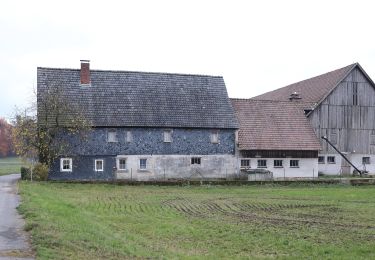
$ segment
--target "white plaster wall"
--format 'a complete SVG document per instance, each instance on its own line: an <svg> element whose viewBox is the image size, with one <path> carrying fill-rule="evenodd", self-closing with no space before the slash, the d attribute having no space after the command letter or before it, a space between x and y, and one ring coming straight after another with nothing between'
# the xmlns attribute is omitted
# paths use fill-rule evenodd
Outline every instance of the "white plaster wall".
<svg viewBox="0 0 375 260"><path fill-rule="evenodd" d="M116 175L118 179L148 180L179 179L197 179L220 178L229 178L237 175L238 171L237 166L237 158L232 155L147 155L120 155L116 157L127 158L127 170L117 170ZM147 159L147 169L143 170L139 169L139 161L142 157ZM191 157L201 157L201 165L191 165Z"/></svg>
<svg viewBox="0 0 375 260"><path fill-rule="evenodd" d="M250 161L251 169L257 169L257 163L258 159L267 160L267 168L261 168L266 169L272 172L274 179L291 178L314 178L318 177L318 158L247 158L251 160ZM283 160L283 168L274 168L274 160ZM290 160L299 160L299 168L290 168ZM244 158L239 158L238 167L240 167L240 160Z"/></svg>
<svg viewBox="0 0 375 260"><path fill-rule="evenodd" d="M319 163L318 166L319 172L320 172L327 175L339 175L341 174L341 170L342 158L339 154L319 154L319 156L323 156L325 157L325 161L323 164ZM335 162L334 164L330 163L327 162L327 157L330 156L335 156Z"/></svg>
<svg viewBox="0 0 375 260"><path fill-rule="evenodd" d="M351 154L350 158L352 163L360 170L365 170L369 172L370 174L374 174L375 172L375 155L367 154ZM364 157L370 157L370 164L363 165L362 162L362 158ZM351 172L353 172L354 168L352 166L351 168Z"/></svg>
<svg viewBox="0 0 375 260"><path fill-rule="evenodd" d="M325 156L325 163L323 164L319 164L319 172L322 172L323 174L332 175L340 175L341 173L341 168L342 160L345 160L338 154L319 154L319 156ZM375 172L375 155L367 154L358 154L352 153L350 154L346 154L346 157L360 170L367 170L370 174L374 174ZM331 164L327 163L327 156L335 156L336 158L336 162L335 164ZM363 165L362 162L362 158L364 157L370 157L370 164ZM352 166L349 173L353 173L354 169Z"/></svg>

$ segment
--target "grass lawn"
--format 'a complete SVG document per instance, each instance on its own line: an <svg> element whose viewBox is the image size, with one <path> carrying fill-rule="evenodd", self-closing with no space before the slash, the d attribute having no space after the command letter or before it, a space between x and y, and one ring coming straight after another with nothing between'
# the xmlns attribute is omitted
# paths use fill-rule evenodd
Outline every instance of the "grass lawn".
<svg viewBox="0 0 375 260"><path fill-rule="evenodd" d="M20 187L22 202L19 208L26 218L26 229L31 232L33 245L39 259L74 259L183 258L207 259L252 258L268 258L299 259L303 258L356 259L375 259L375 187L329 186L305 186L293 187L247 186L237 187L213 186L191 187L121 186L98 184L77 184L21 182Z"/></svg>
<svg viewBox="0 0 375 260"><path fill-rule="evenodd" d="M0 176L14 173L19 173L20 171L20 169L23 165L23 163L20 158L16 157L6 157L4 158L0 158Z"/></svg>

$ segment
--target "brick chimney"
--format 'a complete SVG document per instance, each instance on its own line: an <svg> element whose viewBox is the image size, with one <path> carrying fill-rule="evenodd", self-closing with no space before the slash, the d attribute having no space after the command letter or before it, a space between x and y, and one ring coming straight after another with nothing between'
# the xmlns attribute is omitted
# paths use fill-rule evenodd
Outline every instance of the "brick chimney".
<svg viewBox="0 0 375 260"><path fill-rule="evenodd" d="M90 83L90 61L88 60L80 60L81 62L80 80L80 83L83 85L89 85Z"/></svg>

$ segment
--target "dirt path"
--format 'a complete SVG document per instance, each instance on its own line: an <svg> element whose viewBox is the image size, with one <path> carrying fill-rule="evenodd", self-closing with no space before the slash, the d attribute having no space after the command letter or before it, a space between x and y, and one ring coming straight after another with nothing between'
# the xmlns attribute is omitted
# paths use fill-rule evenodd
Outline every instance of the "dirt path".
<svg viewBox="0 0 375 260"><path fill-rule="evenodd" d="M19 203L19 196L17 193L17 182L20 177L19 173L10 175L0 176L0 260L7 259L33 259L32 252L29 244L27 240L27 234L23 231L24 221L18 213L16 209Z"/></svg>

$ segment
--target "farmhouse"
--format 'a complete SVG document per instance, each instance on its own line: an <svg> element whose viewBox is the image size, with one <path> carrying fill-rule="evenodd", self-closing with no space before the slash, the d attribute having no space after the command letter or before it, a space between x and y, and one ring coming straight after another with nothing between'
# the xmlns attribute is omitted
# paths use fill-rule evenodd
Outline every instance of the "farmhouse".
<svg viewBox="0 0 375 260"><path fill-rule="evenodd" d="M318 176L318 153L321 148L318 140L299 103L287 101L283 101L244 99L232 99L232 103L239 121L240 127L238 134L238 155L240 159L240 169L243 171L248 171L252 169L266 169L273 173L273 178L284 178L299 177L312 178Z"/></svg>
<svg viewBox="0 0 375 260"><path fill-rule="evenodd" d="M358 169L375 173L375 84L359 64L355 63L346 67L317 76L261 95L253 98L253 102L259 102L260 104L272 102L282 102L293 103L305 113L306 117L320 142L322 148L318 156L319 166L319 171L323 173L332 175L353 173L353 167L348 164L328 143L320 138L325 135L328 140L342 152ZM304 135L307 139L311 138L309 132L302 131L299 135L292 135L297 137ZM279 110L273 113L274 117L284 116L285 111ZM295 115L291 115L286 121L294 124ZM291 142L294 139L286 139ZM273 133L278 135L277 130Z"/></svg>
<svg viewBox="0 0 375 260"><path fill-rule="evenodd" d="M84 108L83 113L91 124L92 129L84 140L76 136L69 139L74 148L66 152L53 162L49 175L50 179L125 179L144 180L170 178L218 178L236 174L237 162L235 155L235 135L238 125L222 76L209 76L125 71L90 70L89 61L81 61L81 69L37 68L38 102L42 102L42 94L57 86L63 89L60 93L67 100ZM48 113L38 107L38 117Z"/></svg>

